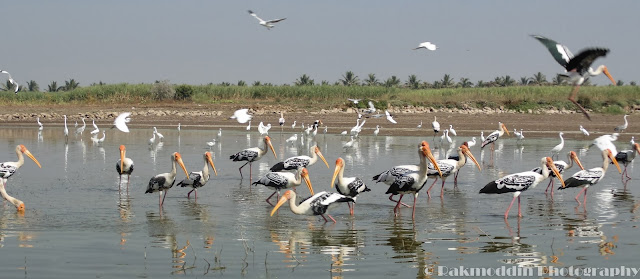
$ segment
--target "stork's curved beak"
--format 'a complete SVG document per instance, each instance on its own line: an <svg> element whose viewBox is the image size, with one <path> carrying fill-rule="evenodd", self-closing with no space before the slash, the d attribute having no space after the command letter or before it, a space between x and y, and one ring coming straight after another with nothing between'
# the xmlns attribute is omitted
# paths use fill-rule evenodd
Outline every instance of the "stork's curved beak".
<svg viewBox="0 0 640 279"><path fill-rule="evenodd" d="M123 169L125 156L125 151L124 149L120 149L120 173L121 175L124 171L124 167Z"/></svg>
<svg viewBox="0 0 640 279"><path fill-rule="evenodd" d="M556 167L553 161L550 157L547 157L546 160L547 161L546 164L549 169L554 173L561 183L561 187L565 189L565 185L564 180Z"/></svg>
<svg viewBox="0 0 640 279"><path fill-rule="evenodd" d="M572 151L571 150L570 156L573 161L579 166L581 170L584 170L584 168L576 153Z"/></svg>
<svg viewBox="0 0 640 279"><path fill-rule="evenodd" d="M510 135L509 131L503 122L501 125L503 129L507 134L507 135L511 136Z"/></svg>
<svg viewBox="0 0 640 279"><path fill-rule="evenodd" d="M270 214L270 216L274 216L272 215L286 202L291 198L291 190L288 190L280 199L273 209L272 210Z"/></svg>
<svg viewBox="0 0 640 279"><path fill-rule="evenodd" d="M316 153L321 159L325 164L328 167L326 168L330 168L327 161L326 160L323 155L317 147L316 149Z"/></svg>
<svg viewBox="0 0 640 279"><path fill-rule="evenodd" d="M636 143L634 144L634 148L638 153L639 155L640 153L640 144Z"/></svg>
<svg viewBox="0 0 640 279"><path fill-rule="evenodd" d="M610 159L614 164L617 168L620 174L621 173L622 173L621 169L616 159L615 160L615 156L612 154L611 150L607 149L607 154Z"/></svg>
<svg viewBox="0 0 640 279"><path fill-rule="evenodd" d="M211 157L211 155L208 155L207 158L207 160L210 165L214 171L214 173L217 177L217 171Z"/></svg>
<svg viewBox="0 0 640 279"><path fill-rule="evenodd" d="M315 195L311 182L309 178L308 171L307 173L306 169L303 169L301 175L307 186L312 196Z"/></svg>
<svg viewBox="0 0 640 279"><path fill-rule="evenodd" d="M472 154L467 146L463 145L463 150L462 150L464 154L472 160L476 165L481 172L481 167L478 162Z"/></svg>
<svg viewBox="0 0 640 279"><path fill-rule="evenodd" d="M274 148L272 144L271 143L270 138L267 136L265 136L265 141L267 145L268 145L272 152L273 152L275 158L276 157L277 159L277 156Z"/></svg>
<svg viewBox="0 0 640 279"><path fill-rule="evenodd" d="M617 85L616 81L614 79L609 72L607 67L605 66L604 65L603 73L609 78L613 85Z"/></svg>
<svg viewBox="0 0 640 279"><path fill-rule="evenodd" d="M431 152L428 145L426 146L422 146L421 149L423 153L433 165L438 172L440 176L441 177L442 177L442 173L438 164L437 165L437 161Z"/></svg>
<svg viewBox="0 0 640 279"><path fill-rule="evenodd" d="M188 178L189 175L187 170L179 153L175 152L177 153L176 156L176 160L179 164L185 173L185 174Z"/></svg>
<svg viewBox="0 0 640 279"><path fill-rule="evenodd" d="M30 151L25 148L23 153L29 157L31 159L41 168L41 164L39 162L30 152Z"/></svg>
<svg viewBox="0 0 640 279"><path fill-rule="evenodd" d="M333 188L334 186L335 180L340 171L343 167L343 165L337 163L335 168L331 183L330 187Z"/></svg>

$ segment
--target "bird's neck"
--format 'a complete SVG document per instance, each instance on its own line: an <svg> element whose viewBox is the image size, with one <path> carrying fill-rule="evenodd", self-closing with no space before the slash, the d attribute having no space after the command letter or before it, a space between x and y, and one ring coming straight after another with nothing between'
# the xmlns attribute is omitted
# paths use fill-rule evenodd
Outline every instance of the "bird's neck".
<svg viewBox="0 0 640 279"><path fill-rule="evenodd" d="M204 180L208 179L209 175L209 166L207 160L205 160L204 165L202 172L202 176Z"/></svg>
<svg viewBox="0 0 640 279"><path fill-rule="evenodd" d="M0 182L1 183L0 186L0 195L5 199L17 207L24 202L11 196L7 193L4 186L4 182Z"/></svg>
<svg viewBox="0 0 640 279"><path fill-rule="evenodd" d="M293 194L289 200L289 202L290 208L292 212L298 215L302 215L306 213L304 209L296 204L296 196L294 195Z"/></svg>
<svg viewBox="0 0 640 279"><path fill-rule="evenodd" d="M176 177L177 172L176 161L172 159L172 168L170 173L169 174L169 180L171 180Z"/></svg>
<svg viewBox="0 0 640 279"><path fill-rule="evenodd" d="M588 70L589 75L594 76L600 75L603 71L604 71L605 67L604 65L600 65L600 66L595 69L597 70L593 70L593 68L589 67Z"/></svg>
<svg viewBox="0 0 640 279"><path fill-rule="evenodd" d="M541 173L544 178L546 178L550 175L550 171L545 162L542 162L541 167L542 173Z"/></svg>
<svg viewBox="0 0 640 279"><path fill-rule="evenodd" d="M459 159L457 165L458 168L460 168L465 165L467 160L466 156L467 155L463 153L462 150L458 150Z"/></svg>
<svg viewBox="0 0 640 279"><path fill-rule="evenodd" d="M607 173L606 172L610 163L610 161L609 157L605 154L603 152L603 173Z"/></svg>
<svg viewBox="0 0 640 279"><path fill-rule="evenodd" d="M15 162L17 168L21 167L24 163L24 157L22 153L19 149L16 149L16 153L19 161Z"/></svg>

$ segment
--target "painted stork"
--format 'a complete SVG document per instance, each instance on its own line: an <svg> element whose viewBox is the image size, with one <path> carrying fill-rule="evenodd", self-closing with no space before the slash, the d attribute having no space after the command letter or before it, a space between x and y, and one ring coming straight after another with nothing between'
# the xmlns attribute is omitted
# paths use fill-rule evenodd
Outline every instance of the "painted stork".
<svg viewBox="0 0 640 279"><path fill-rule="evenodd" d="M260 184L265 186L274 190L274 191L265 201L271 205L270 199L277 194L277 199L280 199L280 190L285 189L290 189L299 186L302 182L304 180L311 194L314 195L314 193L307 169L303 167L299 167L295 173L287 172L269 172L265 175L256 181L251 184L254 185Z"/></svg>
<svg viewBox="0 0 640 279"><path fill-rule="evenodd" d="M12 176L24 163L24 158L23 154L27 155L31 159L41 168L41 164L38 161L25 146L21 144L16 146L15 151L19 161L13 162L8 162L0 163L0 177L3 181L4 186L6 186L8 178Z"/></svg>
<svg viewBox="0 0 640 279"><path fill-rule="evenodd" d="M585 137L590 135L588 131L581 125L580 125L579 129Z"/></svg>
<svg viewBox="0 0 640 279"><path fill-rule="evenodd" d="M554 161L554 165L555 165L559 173L562 174L567 170L573 167L574 162L579 166L581 170L585 170L583 166L578 158L577 154L573 151L567 152L567 162L563 161ZM549 176L550 181L545 191L546 194L550 187L552 197L554 193L553 189L554 183L553 178L557 176L552 171ZM537 173L542 174L542 170L539 166L531 170Z"/></svg>
<svg viewBox="0 0 640 279"><path fill-rule="evenodd" d="M354 201L354 204L348 203L347 204L350 210L350 214L354 215L355 200L360 193L365 192L372 191L365 184L363 180L357 177L344 177L344 168L345 162L341 157L336 160L336 165L331 183L331 188L335 185L338 192L339 193L345 196L351 197Z"/></svg>
<svg viewBox="0 0 640 279"><path fill-rule="evenodd" d="M513 199L504 214L504 218L508 219L508 214L516 198L518 199L518 216L522 218L520 200L520 194L530 188L534 188L538 184L549 176L550 170L560 179L563 188L565 184L551 157L543 157L541 160L541 164L542 174L531 171L522 172L509 175L496 180L492 181L482 188L479 193L492 194L499 194L513 192Z"/></svg>
<svg viewBox="0 0 640 279"><path fill-rule="evenodd" d="M276 163L275 165L270 168L270 171L275 172L286 170L294 170L300 167L308 167L316 163L319 157L325 164L329 169L329 166L326 160L317 145L315 145L310 148L310 153L311 157L303 155L299 156L291 157L281 162Z"/></svg>
<svg viewBox="0 0 640 279"><path fill-rule="evenodd" d="M248 13L252 16L256 18L259 22L259 24L265 27L269 30L275 26L274 23L277 23L286 19L287 18L284 18L269 20L266 21L257 16L252 10L248 10Z"/></svg>
<svg viewBox="0 0 640 279"><path fill-rule="evenodd" d="M125 145L120 145L119 149L120 153L120 159L117 161L116 166L116 170L119 174L120 178L119 185L121 184L122 177L125 173L128 177L127 182L127 192L128 190L129 183L130 179L130 176L134 169L134 163L132 159L128 158L126 158L126 150Z"/></svg>
<svg viewBox="0 0 640 279"><path fill-rule="evenodd" d="M390 185L399 177L411 172L419 172L422 168L426 169L428 166L428 162L424 152L419 151L418 153L419 155L420 163L416 165L399 165L392 168L384 171L377 175L373 176L373 181L377 182L382 182L388 185ZM420 147L427 146L429 149L429 145L426 141L422 141ZM388 198L396 203L397 201L392 199L393 195Z"/></svg>
<svg viewBox="0 0 640 279"><path fill-rule="evenodd" d="M189 187L193 188L190 192L189 190L187 197L190 198L190 194L195 191L195 198L197 201L197 189L204 186L210 178L209 169L209 165L213 170L215 175L217 176L217 171L213 162L211 152L205 152L203 156L204 160L204 166L202 171L195 172L191 172L185 179L178 183L178 186L183 187Z"/></svg>
<svg viewBox="0 0 640 279"><path fill-rule="evenodd" d="M630 115L624 115L624 124L621 125L614 128L614 131L617 132L622 132L627 129L628 125L627 117Z"/></svg>
<svg viewBox="0 0 640 279"><path fill-rule="evenodd" d="M558 157L559 153L564 147L564 145L563 132L559 132L560 143L551 149L552 157L551 155L552 159L555 154L556 158Z"/></svg>
<svg viewBox="0 0 640 279"><path fill-rule="evenodd" d="M484 147L489 144L492 144L491 148L494 150L495 141L497 141L506 131L507 135L510 135L508 130L505 125L501 122L498 122L498 130L495 131L488 135L483 141L481 145L481 148L485 148Z"/></svg>
<svg viewBox="0 0 640 279"><path fill-rule="evenodd" d="M640 153L640 144L633 142L632 141L631 146L632 149L628 150L623 150L617 153L615 157L616 160L624 165L624 170L622 174L627 176L625 178L632 179L628 176L627 171L627 166L633 161L636 156L636 151L639 155Z"/></svg>
<svg viewBox="0 0 640 279"><path fill-rule="evenodd" d="M434 138L436 134L440 132L440 125L438 121L437 122L437 118L438 117L434 116L434 121L432 123L432 128L434 132Z"/></svg>
<svg viewBox="0 0 640 279"><path fill-rule="evenodd" d="M18 212L23 213L25 209L25 207L24 203L20 200L9 195L6 191L5 186L3 181L0 181L0 195L6 200L13 204L16 208Z"/></svg>
<svg viewBox="0 0 640 279"><path fill-rule="evenodd" d="M455 178L457 178L457 172L467 163L466 159L469 158L474 162L481 172L481 168L479 164L468 148L467 145L463 144L458 149L458 160L453 159L439 160L437 162L440 168L436 170L433 165L428 165L428 176L435 177L435 179L431 186L428 188L427 193L428 197L432 197L430 195L431 188L436 184L439 175L442 181L441 192L440 198L444 197L443 196L443 191L445 182L448 176L454 174ZM457 179L453 179L456 181L457 183Z"/></svg>
<svg viewBox="0 0 640 279"><path fill-rule="evenodd" d="M593 168L586 170L582 170L576 173L569 178L564 181L563 185L558 189L563 189L577 187L584 187L575 197L575 199L580 206L581 203L578 198L584 191L584 196L583 201L586 205L587 195L587 191L588 187L597 183L603 179L609 164L612 162L615 164L619 172L622 173L621 169L615 157L610 149L606 149L602 151L603 163L602 167Z"/></svg>
<svg viewBox="0 0 640 279"><path fill-rule="evenodd" d="M296 195L294 191L290 190L285 192L271 212L271 217L285 202L289 201L290 208L293 213L300 215L311 215L313 216L318 215L322 216L326 223L328 221L325 214L335 223L337 222L332 216L328 214L328 211L338 206L342 202L356 202L352 198L336 193L330 193L323 191L305 199L298 205L296 203Z"/></svg>
<svg viewBox="0 0 640 279"><path fill-rule="evenodd" d="M162 206L167 193L170 188L174 185L177 172L176 165L176 161L180 165L184 172L186 176L190 176L184 164L181 156L178 152L174 152L171 157L172 167L171 171L169 173L165 173L159 174L151 178L145 193L150 193L159 192L159 206Z"/></svg>
<svg viewBox="0 0 640 279"><path fill-rule="evenodd" d="M270 136L265 136L263 140L263 146L256 147L245 149L235 154L230 156L230 159L234 161L248 161L240 167L239 171L241 175L241 179L243 179L242 168L248 164L249 164L250 168L250 181L252 177L252 162L256 161L262 158L262 157L267 151L267 147L269 147L273 153L275 158L277 158L274 148L271 143Z"/></svg>
<svg viewBox="0 0 640 279"><path fill-rule="evenodd" d="M406 173L396 178L385 193L393 195L401 194L394 208L394 213L397 217L402 197L406 194L414 193L414 200L412 214L412 219L415 219L415 207L419 191L424 187L428 177L428 167L422 166L427 164L425 159L423 157L428 159L433 165L440 175L442 175L442 173L439 166L431 152L428 144L425 144L420 147L419 152L421 153L421 162L419 170Z"/></svg>
<svg viewBox="0 0 640 279"><path fill-rule="evenodd" d="M566 46L562 45L555 41L539 35L531 35L545 46L554 58L568 73L569 81L575 86L567 99L572 102L578 107L589 120L591 120L589 115L584 108L574 100L581 85L588 76L596 76L604 73L615 86L616 82L610 74L606 66L602 65L598 66L595 71L591 66L596 59L602 56L603 58L609 51L609 49L603 48L589 48L582 51L575 57L573 55Z"/></svg>

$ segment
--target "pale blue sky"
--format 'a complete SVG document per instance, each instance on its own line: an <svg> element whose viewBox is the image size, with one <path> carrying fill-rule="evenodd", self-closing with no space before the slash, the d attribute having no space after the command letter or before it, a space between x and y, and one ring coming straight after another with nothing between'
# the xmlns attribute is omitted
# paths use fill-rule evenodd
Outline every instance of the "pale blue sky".
<svg viewBox="0 0 640 279"><path fill-rule="evenodd" d="M291 83L302 74L308 74L318 82L322 80L337 81L346 70L353 70L361 79L374 72L381 81L394 74L404 81L409 74L416 74L421 80L434 81L449 73L457 80L461 77L485 81L507 74L516 79L541 71L550 79L562 70L543 46L528 34L541 34L565 44L575 53L588 46L608 47L612 50L607 57L596 61L595 65L606 64L615 79L640 81L637 50L640 39L640 1L567 1L547 0L525 1L377 1L373 0L347 1L168 1L150 0L140 1L122 0L106 1L66 0L60 1L5 1L0 24L3 28L3 42L0 48L0 69L9 70L17 81L36 80L42 88L51 81L61 82L73 77L84 86L96 81L138 83L166 79L174 83L198 84L245 81L251 83L256 80L278 84ZM251 9L264 19L288 18L269 31L246 12ZM410 50L423 41L432 41L440 48L434 52ZM604 76L593 79L594 83L605 84L609 81Z"/></svg>

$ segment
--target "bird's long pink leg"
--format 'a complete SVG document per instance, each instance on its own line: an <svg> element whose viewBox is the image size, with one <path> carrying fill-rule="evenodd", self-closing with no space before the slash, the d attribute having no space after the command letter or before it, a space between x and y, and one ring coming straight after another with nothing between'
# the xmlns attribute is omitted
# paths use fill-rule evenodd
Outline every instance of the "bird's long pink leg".
<svg viewBox="0 0 640 279"><path fill-rule="evenodd" d="M128 175L127 184L127 194L130 192L128 191L129 189L130 175L130 174Z"/></svg>
<svg viewBox="0 0 640 279"><path fill-rule="evenodd" d="M505 212L504 217L506 219L508 218L508 214L514 202L517 197L515 195L511 202L509 206Z"/></svg>
<svg viewBox="0 0 640 279"><path fill-rule="evenodd" d="M591 121L591 119L588 113L575 99L576 96L578 91L579 91L580 85L576 85L572 91L568 99L569 100L577 106L585 116L587 119Z"/></svg>
<svg viewBox="0 0 640 279"><path fill-rule="evenodd" d="M412 220L415 220L415 211L417 199L417 193L415 193L414 196L414 200L412 214Z"/></svg>
<svg viewBox="0 0 640 279"><path fill-rule="evenodd" d="M330 219L335 223L337 223L335 219L329 214L326 215L329 216Z"/></svg>
<svg viewBox="0 0 640 279"><path fill-rule="evenodd" d="M546 189L545 188L545 193L547 193L552 184L553 180L551 179Z"/></svg>
<svg viewBox="0 0 640 279"><path fill-rule="evenodd" d="M350 213L350 215L354 216L352 215L354 215L353 212L352 206L350 202L347 202L347 205L349 209Z"/></svg>
<svg viewBox="0 0 640 279"><path fill-rule="evenodd" d="M194 194L195 196L195 200L197 200L197 189L192 190L196 192Z"/></svg>
<svg viewBox="0 0 640 279"><path fill-rule="evenodd" d="M441 193L440 197L443 198L443 194L445 181L446 180L442 179Z"/></svg>
<svg viewBox="0 0 640 279"><path fill-rule="evenodd" d="M394 213L396 217L397 217L400 204L401 204L401 199L403 198L403 194L401 194L400 197L397 202L396 206L394 208Z"/></svg>
<svg viewBox="0 0 640 279"><path fill-rule="evenodd" d="M456 172L456 173L454 177L454 186L457 186L457 179L459 172Z"/></svg>
<svg viewBox="0 0 640 279"><path fill-rule="evenodd" d="M325 221L325 223L329 221L326 219L326 218L322 213L321 216Z"/></svg>
<svg viewBox="0 0 640 279"><path fill-rule="evenodd" d="M164 194L162 199L162 203L161 203L163 206L167 193L168 193L168 189L164 191Z"/></svg>
<svg viewBox="0 0 640 279"><path fill-rule="evenodd" d="M587 199L587 192L588 188L586 186L584 189L583 204L586 205Z"/></svg>
<svg viewBox="0 0 640 279"><path fill-rule="evenodd" d="M438 177L436 177L434 181L430 187L428 188L427 192L428 198L432 197L430 196L430 192L433 186L434 186L438 179Z"/></svg>
<svg viewBox="0 0 640 279"><path fill-rule="evenodd" d="M276 191L273 192L275 193L271 193L273 194L269 196L265 201L271 205L271 206L275 206L270 202L270 200L272 197L274 195L278 192Z"/></svg>
<svg viewBox="0 0 640 279"><path fill-rule="evenodd" d="M194 190L189 191L187 197L188 195L188 199L190 199L190 194L196 189L192 189Z"/></svg>
<svg viewBox="0 0 640 279"><path fill-rule="evenodd" d="M579 192L576 196L575 199L578 203L580 205L581 203L578 198L579 198L580 195L585 191L586 191L587 188L586 187L581 190ZM586 192L585 195L586 197Z"/></svg>
<svg viewBox="0 0 640 279"><path fill-rule="evenodd" d="M250 183L252 180L252 163L251 162L249 163L250 169Z"/></svg>
<svg viewBox="0 0 640 279"><path fill-rule="evenodd" d="M518 217L522 217L521 209L521 205L520 196L518 196Z"/></svg>
<svg viewBox="0 0 640 279"><path fill-rule="evenodd" d="M401 206L402 205L409 208L412 207L406 204L401 202L399 201L401 200L394 200L393 198L394 194L392 194L389 196L389 200L393 201L394 202L400 202ZM401 199L403 195L401 193L401 195L400 199Z"/></svg>
<svg viewBox="0 0 640 279"><path fill-rule="evenodd" d="M239 168L239 170L241 177L241 181L243 179L242 170L242 168L248 164L250 162L248 162L244 164Z"/></svg>
<svg viewBox="0 0 640 279"><path fill-rule="evenodd" d="M162 204L162 198L161 200L162 195L162 191L159 191L159 205L161 208Z"/></svg>

